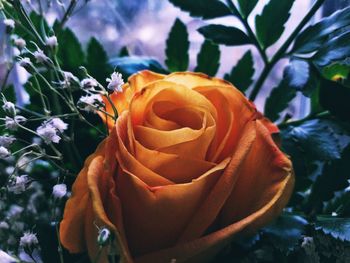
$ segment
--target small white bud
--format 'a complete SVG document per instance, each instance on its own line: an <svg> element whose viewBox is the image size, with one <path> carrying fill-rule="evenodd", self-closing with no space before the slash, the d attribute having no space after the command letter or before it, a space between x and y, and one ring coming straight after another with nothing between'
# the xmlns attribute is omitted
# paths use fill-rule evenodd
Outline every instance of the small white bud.
<svg viewBox="0 0 350 263"><path fill-rule="evenodd" d="M14 42L15 46L21 50L24 48L25 48L26 44L26 41L25 40L21 38L18 38L14 40Z"/></svg>
<svg viewBox="0 0 350 263"><path fill-rule="evenodd" d="M4 159L10 156L10 151L6 148L2 146L0 146L0 159Z"/></svg>
<svg viewBox="0 0 350 263"><path fill-rule="evenodd" d="M104 105L104 103L101 96L97 94L93 94L93 95L82 96L79 100L77 106L81 109L88 112L95 112L96 110L96 108L98 108Z"/></svg>
<svg viewBox="0 0 350 263"><path fill-rule="evenodd" d="M16 140L13 136L1 135L0 136L0 146L2 146L6 148L7 148Z"/></svg>
<svg viewBox="0 0 350 263"><path fill-rule="evenodd" d="M14 193L15 194L20 194L25 191L27 187L29 182L28 177L27 175L20 175L22 176L17 176L14 181L8 188L9 191Z"/></svg>
<svg viewBox="0 0 350 263"><path fill-rule="evenodd" d="M25 232L23 236L20 239L20 246L24 248L30 248L37 245L39 243L35 233L29 232Z"/></svg>
<svg viewBox="0 0 350 263"><path fill-rule="evenodd" d="M60 199L66 195L67 193L67 188L66 184L58 184L54 186L53 189L52 193L55 198Z"/></svg>
<svg viewBox="0 0 350 263"><path fill-rule="evenodd" d="M110 238L111 234L109 230L106 228L101 228L103 229L99 230L97 241L97 243L101 246L105 246L108 242Z"/></svg>
<svg viewBox="0 0 350 263"><path fill-rule="evenodd" d="M24 123L27 119L24 117L20 115L18 115L13 118L11 118L7 116L5 118L5 127L10 130L14 131L17 130L18 126L18 124Z"/></svg>
<svg viewBox="0 0 350 263"><path fill-rule="evenodd" d="M53 49L55 49L56 48L58 44L57 37L55 36L50 36L52 37L48 37L46 40L46 45Z"/></svg>
<svg viewBox="0 0 350 263"><path fill-rule="evenodd" d="M61 139L61 137L57 135L57 129L50 125L47 125L47 123L43 123L42 125L38 127L36 131L41 138L43 139L46 144L54 143L58 143Z"/></svg>
<svg viewBox="0 0 350 263"><path fill-rule="evenodd" d="M112 92L122 92L122 86L124 83L121 73L115 72L113 72L111 76L111 78L107 78L106 80L109 84L108 83L107 89Z"/></svg>
<svg viewBox="0 0 350 263"><path fill-rule="evenodd" d="M68 128L68 124L63 121L59 118L54 118L50 120L47 123L47 125L50 125L55 128L62 133L62 132Z"/></svg>
<svg viewBox="0 0 350 263"><path fill-rule="evenodd" d="M3 22L5 26L9 29L11 29L11 30L15 28L15 21L12 19L4 19Z"/></svg>
<svg viewBox="0 0 350 263"><path fill-rule="evenodd" d="M5 112L7 114L12 117L16 115L16 110L15 106L12 102L6 101L5 101L2 107L2 108Z"/></svg>
<svg viewBox="0 0 350 263"><path fill-rule="evenodd" d="M93 78L86 78L82 80L80 84L81 84L81 88L82 87L85 89L90 89L98 86L98 82Z"/></svg>
<svg viewBox="0 0 350 263"><path fill-rule="evenodd" d="M49 61L49 59L41 49L38 49L38 50L33 53L33 54L35 58L37 63L45 63Z"/></svg>

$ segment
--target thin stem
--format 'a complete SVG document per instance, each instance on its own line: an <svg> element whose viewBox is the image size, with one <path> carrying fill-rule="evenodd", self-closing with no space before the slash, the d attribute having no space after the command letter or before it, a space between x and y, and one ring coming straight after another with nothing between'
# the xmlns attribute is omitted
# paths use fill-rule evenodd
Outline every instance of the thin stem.
<svg viewBox="0 0 350 263"><path fill-rule="evenodd" d="M275 54L271 60L264 68L253 89L250 95L249 100L254 101L262 87L262 86L270 72L275 65L283 56L289 47L290 45L298 34L306 24L312 17L321 6L324 2L326 0L316 0L316 1L307 14L302 20L299 24L280 48Z"/></svg>
<svg viewBox="0 0 350 263"><path fill-rule="evenodd" d="M247 31L249 37L253 42L254 45L257 49L261 56L263 60L265 65L269 64L268 63L268 58L265 51L264 51L259 43L257 38L255 34L249 24L247 20L247 18L243 18L239 11L232 1L233 0L226 0L226 2L232 10L234 14L241 22L244 26Z"/></svg>
<svg viewBox="0 0 350 263"><path fill-rule="evenodd" d="M56 227L55 225L56 230L56 234L58 243L58 250L60 261L60 263L64 263L63 250L59 235L59 231L57 221L56 223Z"/></svg>
<svg viewBox="0 0 350 263"><path fill-rule="evenodd" d="M304 118L294 121L284 122L278 125L279 128L282 129L291 126L296 126L301 124L309 120L315 119L318 118L326 118L332 115L327 111L323 111L315 114L311 114L307 116Z"/></svg>
<svg viewBox="0 0 350 263"><path fill-rule="evenodd" d="M68 20L73 12L78 1L76 0L71 0L71 1L60 23L59 28L61 29L63 28L65 24Z"/></svg>

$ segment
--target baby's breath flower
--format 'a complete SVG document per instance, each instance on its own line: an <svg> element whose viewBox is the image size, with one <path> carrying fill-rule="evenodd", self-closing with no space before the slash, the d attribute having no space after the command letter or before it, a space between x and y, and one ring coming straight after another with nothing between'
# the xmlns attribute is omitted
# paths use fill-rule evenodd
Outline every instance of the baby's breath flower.
<svg viewBox="0 0 350 263"><path fill-rule="evenodd" d="M10 228L9 224L5 221L1 221L0 224L0 229L9 229ZM1 259L0 261L1 263Z"/></svg>
<svg viewBox="0 0 350 263"><path fill-rule="evenodd" d="M50 125L55 128L62 133L62 132L68 128L68 124L63 121L59 118L54 118L50 120L47 123L47 125Z"/></svg>
<svg viewBox="0 0 350 263"><path fill-rule="evenodd" d="M6 148L2 146L0 146L0 159L2 159L6 158L10 156L10 151Z"/></svg>
<svg viewBox="0 0 350 263"><path fill-rule="evenodd" d="M20 175L22 176L17 176L14 181L8 188L9 191L14 193L15 194L20 194L25 191L27 186L28 186L29 180L27 175Z"/></svg>
<svg viewBox="0 0 350 263"><path fill-rule="evenodd" d="M23 236L20 239L20 246L24 248L30 248L37 245L38 244L38 240L35 234L31 232L25 232Z"/></svg>
<svg viewBox="0 0 350 263"><path fill-rule="evenodd" d="M13 136L1 135L0 138L0 146L4 146L3 147L7 148L16 140Z"/></svg>
<svg viewBox="0 0 350 263"><path fill-rule="evenodd" d="M44 50L39 49L37 50L33 53L33 54L35 58L37 63L44 63L48 62L49 58L47 57L43 51Z"/></svg>
<svg viewBox="0 0 350 263"><path fill-rule="evenodd" d="M57 38L56 36L50 36L52 37L48 37L46 40L46 45L53 49L57 47L58 43Z"/></svg>
<svg viewBox="0 0 350 263"><path fill-rule="evenodd" d="M15 258L11 256L7 253L0 249L0 262L3 263L12 263L17 262L19 261Z"/></svg>
<svg viewBox="0 0 350 263"><path fill-rule="evenodd" d="M22 38L18 38L14 40L14 42L15 46L21 50L26 46L26 41Z"/></svg>
<svg viewBox="0 0 350 263"><path fill-rule="evenodd" d="M44 142L48 144L53 143L57 143L60 141L61 137L57 135L57 129L54 127L50 125L49 125L45 122L40 126L36 130L38 134L44 141Z"/></svg>
<svg viewBox="0 0 350 263"><path fill-rule="evenodd" d="M55 198L60 199L66 195L67 193L67 188L66 184L58 184L54 186L53 189L52 193Z"/></svg>
<svg viewBox="0 0 350 263"><path fill-rule="evenodd" d="M123 79L122 78L122 74L117 72L113 72L111 76L111 78L107 78L106 80L109 84L108 83L107 89L112 92L114 91L118 92L122 92L122 86L124 83Z"/></svg>
<svg viewBox="0 0 350 263"><path fill-rule="evenodd" d="M7 114L10 116L15 116L16 112L15 106L12 102L6 101L5 101L2 107L2 108L5 112Z"/></svg>
<svg viewBox="0 0 350 263"><path fill-rule="evenodd" d="M59 84L62 85L62 88L67 88L73 85L74 84L76 84L78 87L80 84L79 79L70 72L64 71L63 70L64 80Z"/></svg>
<svg viewBox="0 0 350 263"><path fill-rule="evenodd" d="M24 117L20 115L18 115L13 118L11 118L7 116L5 118L5 127L10 130L14 131L17 130L18 126L18 124L24 123L27 119Z"/></svg>
<svg viewBox="0 0 350 263"><path fill-rule="evenodd" d="M89 112L93 112L96 110L96 106L97 108L102 106L103 105L103 101L101 96L97 94L93 94L93 95L82 96L79 100L78 103L78 107L83 110Z"/></svg>
<svg viewBox="0 0 350 263"><path fill-rule="evenodd" d="M101 228L103 229L99 230L97 241L100 246L105 246L109 240L111 235L110 231L106 228Z"/></svg>
<svg viewBox="0 0 350 263"><path fill-rule="evenodd" d="M15 28L15 21L12 19L4 19L3 22L6 27L12 30L13 29Z"/></svg>
<svg viewBox="0 0 350 263"><path fill-rule="evenodd" d="M90 89L98 86L98 82L93 78L86 78L82 80L80 84L81 84L81 86L85 89Z"/></svg>

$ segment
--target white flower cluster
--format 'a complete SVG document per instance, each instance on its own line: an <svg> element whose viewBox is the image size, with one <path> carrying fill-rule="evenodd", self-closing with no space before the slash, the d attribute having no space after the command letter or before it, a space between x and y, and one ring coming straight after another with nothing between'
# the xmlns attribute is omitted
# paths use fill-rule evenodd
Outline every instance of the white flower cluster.
<svg viewBox="0 0 350 263"><path fill-rule="evenodd" d="M20 246L26 248L30 248L39 244L38 240L35 233L29 232L25 232L23 236L20 239Z"/></svg>
<svg viewBox="0 0 350 263"><path fill-rule="evenodd" d="M55 198L60 199L64 197L67 193L67 188L66 184L62 184L64 183L60 184L56 184L53 188L53 189L52 193Z"/></svg>
<svg viewBox="0 0 350 263"><path fill-rule="evenodd" d="M117 72L113 72L111 76L111 78L108 78L105 80L109 83L107 87L108 90L114 92L123 92L122 87L124 84L123 77L122 79L122 74Z"/></svg>
<svg viewBox="0 0 350 263"><path fill-rule="evenodd" d="M0 157L1 159L6 158L10 156L10 150L8 149L11 144L15 141L15 138L13 136L1 135L0 138Z"/></svg>
<svg viewBox="0 0 350 263"><path fill-rule="evenodd" d="M104 105L103 99L102 99L101 95L97 94L88 94L90 95L83 96L79 99L78 103L78 107L83 110L89 112L95 112L96 110L97 109Z"/></svg>
<svg viewBox="0 0 350 263"><path fill-rule="evenodd" d="M44 142L48 144L53 143L58 143L61 139L62 138L58 135L68 128L68 124L64 122L59 118L53 118L53 119L46 121L43 122L42 125L38 127L36 131L40 137L44 140Z"/></svg>
<svg viewBox="0 0 350 263"><path fill-rule="evenodd" d="M29 183L29 180L27 175L22 175L20 176L16 176L16 177L12 184L8 186L8 189L9 191L14 193L15 194L19 194L23 193L26 189Z"/></svg>

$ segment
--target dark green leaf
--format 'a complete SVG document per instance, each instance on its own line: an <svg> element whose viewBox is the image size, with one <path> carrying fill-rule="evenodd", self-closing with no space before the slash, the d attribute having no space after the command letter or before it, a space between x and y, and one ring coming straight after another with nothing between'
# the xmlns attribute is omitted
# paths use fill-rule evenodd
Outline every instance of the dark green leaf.
<svg viewBox="0 0 350 263"><path fill-rule="evenodd" d="M234 84L237 88L243 92L245 92L253 82L254 68L254 63L252 54L250 50L248 50L233 68L229 74L225 74L224 79Z"/></svg>
<svg viewBox="0 0 350 263"><path fill-rule="evenodd" d="M169 0L171 3L185 11L189 12L191 16L197 17L201 17L205 19L220 17L228 15L232 14L231 13L230 9L224 4L221 1L217 0L200 0L202 1L194 0Z"/></svg>
<svg viewBox="0 0 350 263"><path fill-rule="evenodd" d="M322 45L318 51L312 58L313 61L317 66L321 67L326 66L332 63L337 61L342 60L350 56L350 31L348 31L332 39L323 45Z"/></svg>
<svg viewBox="0 0 350 263"><path fill-rule="evenodd" d="M289 103L296 95L296 90L290 87L286 81L282 80L278 86L272 89L272 90L269 96L266 100L264 111L266 117L268 117L271 121L275 121L279 119L280 117L280 113L287 108L287 107Z"/></svg>
<svg viewBox="0 0 350 263"><path fill-rule="evenodd" d="M330 65L323 68L322 69L322 74L326 79L331 80L340 80L345 79L349 76L350 70L350 65L347 65L345 60L340 62L334 63Z"/></svg>
<svg viewBox="0 0 350 263"><path fill-rule="evenodd" d="M287 253L294 249L298 242L303 236L305 228L309 222L303 218L296 215L290 215L286 214L279 217L270 225L266 227L262 230L265 235L269 238L273 245L281 251Z"/></svg>
<svg viewBox="0 0 350 263"><path fill-rule="evenodd" d="M206 41L202 44L201 49L197 57L197 65L194 71L198 72L202 72L214 77L218 70L220 63L220 51L219 47L215 44L214 44L209 41L205 40Z"/></svg>
<svg viewBox="0 0 350 263"><path fill-rule="evenodd" d="M159 62L154 59L147 57L134 57L130 56L132 57L125 57L115 58L110 60L110 64L119 72L126 78L127 78L131 75L141 70L149 70L160 73L168 73L160 64Z"/></svg>
<svg viewBox="0 0 350 263"><path fill-rule="evenodd" d="M240 9L240 12L244 18L247 18L256 5L258 1L259 0L238 0Z"/></svg>
<svg viewBox="0 0 350 263"><path fill-rule="evenodd" d="M344 86L338 82L332 81L326 79L322 79L320 87L319 98L320 105L325 109L330 111L334 115L344 120L350 120L350 113L349 115L350 109L350 88Z"/></svg>
<svg viewBox="0 0 350 263"><path fill-rule="evenodd" d="M166 59L165 63L170 71L183 71L187 70L189 62L189 57L188 53L189 47L188 34L186 26L181 20L177 18L173 26L172 27L166 42Z"/></svg>
<svg viewBox="0 0 350 263"><path fill-rule="evenodd" d="M113 70L111 66L109 65L107 53L105 51L103 47L99 42L99 41L94 38L91 38L88 44L87 49L87 62L86 67L88 71L88 73L101 83L104 83L106 78Z"/></svg>
<svg viewBox="0 0 350 263"><path fill-rule="evenodd" d="M119 52L119 55L117 56L121 57L130 56L128 48L125 46L121 48Z"/></svg>
<svg viewBox="0 0 350 263"><path fill-rule="evenodd" d="M299 34L296 39L294 45L292 52L297 53L309 53L315 51L321 47L325 40L329 38L329 35L342 28L350 25L350 7L346 8L338 11L332 14L331 16L324 18L317 23L313 25L308 27Z"/></svg>
<svg viewBox="0 0 350 263"><path fill-rule="evenodd" d="M238 28L212 24L213 25L209 25L199 28L198 30L204 37L212 41L217 44L222 44L230 46L233 46L249 44L251 43L251 41L247 35L242 31Z"/></svg>
<svg viewBox="0 0 350 263"><path fill-rule="evenodd" d="M284 25L287 21L290 15L290 10L295 0L283 0L285 1L277 0L270 0L268 4L264 8L261 15L257 15L255 19L255 23L257 35L259 41L262 47L265 49L275 43L279 39L282 34L284 30Z"/></svg>
<svg viewBox="0 0 350 263"><path fill-rule="evenodd" d="M350 217L350 195L349 186L348 184L344 190L334 192L334 197L328 201L324 202L324 207L323 212L329 214L333 214L331 213L336 212L338 216L342 217L343 216Z"/></svg>
<svg viewBox="0 0 350 263"><path fill-rule="evenodd" d="M79 72L79 67L83 65L85 61L85 56L80 43L76 36L69 28L65 28L58 36L58 43L63 43L59 45L58 53L58 57L61 66L63 70L70 71L74 73Z"/></svg>
<svg viewBox="0 0 350 263"><path fill-rule="evenodd" d="M334 238L339 239L343 241L350 241L350 218L342 218L318 216L316 222L315 221L315 226L317 230L322 230L325 234L329 234L333 236Z"/></svg>

